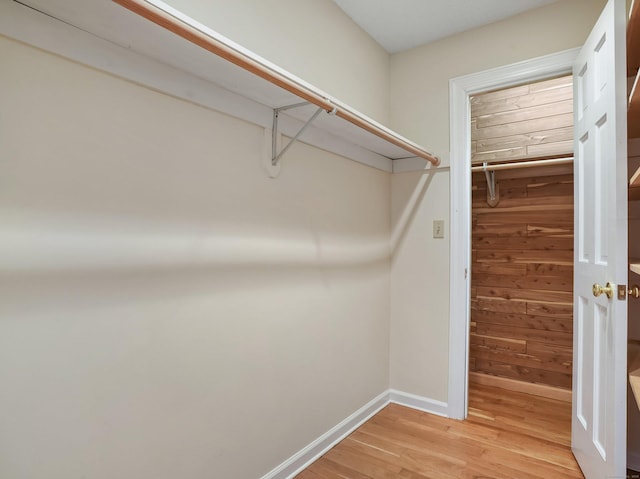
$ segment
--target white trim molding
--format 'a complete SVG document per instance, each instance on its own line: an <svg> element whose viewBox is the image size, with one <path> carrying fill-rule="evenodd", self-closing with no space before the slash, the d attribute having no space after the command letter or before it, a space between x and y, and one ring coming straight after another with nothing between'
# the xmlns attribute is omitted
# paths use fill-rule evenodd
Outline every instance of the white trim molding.
<svg viewBox="0 0 640 479"><path fill-rule="evenodd" d="M389 402L443 417L448 417L448 404L444 402L404 392L392 389L389 392Z"/></svg>
<svg viewBox="0 0 640 479"><path fill-rule="evenodd" d="M294 477L333 447L361 425L382 409L389 404L389 392L387 391L375 398L308 445L300 451L261 478L264 479L288 479Z"/></svg>
<svg viewBox="0 0 640 479"><path fill-rule="evenodd" d="M469 329L471 234L471 185L470 112L469 95L571 73L572 64L580 49L576 48L477 73L450 79L450 219L451 223L450 300L450 331L448 401L448 417L463 419L467 416L468 356Z"/></svg>
<svg viewBox="0 0 640 479"><path fill-rule="evenodd" d="M292 479L356 429L389 404L393 403L440 416L447 417L446 412L448 408L446 403L428 398L396 390L389 389L375 398L334 427L265 475L260 479Z"/></svg>

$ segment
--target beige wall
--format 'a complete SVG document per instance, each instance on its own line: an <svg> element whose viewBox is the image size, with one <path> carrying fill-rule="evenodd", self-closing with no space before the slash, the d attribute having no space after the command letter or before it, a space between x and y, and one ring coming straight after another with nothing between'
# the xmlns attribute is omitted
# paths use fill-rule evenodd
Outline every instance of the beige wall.
<svg viewBox="0 0 640 479"><path fill-rule="evenodd" d="M332 0L168 0L167 3L204 24L292 73L359 111L384 124L389 122L389 54L339 9Z"/></svg>
<svg viewBox="0 0 640 479"><path fill-rule="evenodd" d="M583 43L604 5L605 0L565 0L493 24L391 56L391 128L438 153L449 151L449 123L448 82L452 78L579 46ZM397 174L392 176L393 234L397 236L399 227L407 233L395 250L392 265L391 387L443 401L447 400L449 305L449 264L446 247L441 240L432 238L432 219L447 219L446 233L449 240L449 174L437 173L424 191L420 191L424 182L424 173ZM400 220L413 213L411 223L408 227ZM415 206L409 199L421 193L419 205Z"/></svg>
<svg viewBox="0 0 640 479"><path fill-rule="evenodd" d="M393 249L391 295L391 341L390 384L392 388L445 402L447 389L447 367L448 315L449 307L447 293L449 246L448 227L444 228L447 239L432 239L432 220L447 218L448 190L448 171L440 170L434 173L416 174L392 174L392 245Z"/></svg>
<svg viewBox="0 0 640 479"><path fill-rule="evenodd" d="M144 88L0 37L0 162L0 385L0 477L19 479L117 478L259 478L388 388L390 175L298 143L285 156L281 176L273 181L261 169L262 129Z"/></svg>

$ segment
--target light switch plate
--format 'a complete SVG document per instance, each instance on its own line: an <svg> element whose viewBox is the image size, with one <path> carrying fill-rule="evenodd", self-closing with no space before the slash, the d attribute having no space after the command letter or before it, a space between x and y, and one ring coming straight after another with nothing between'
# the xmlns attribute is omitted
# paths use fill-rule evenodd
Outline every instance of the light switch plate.
<svg viewBox="0 0 640 479"><path fill-rule="evenodd" d="M444 238L444 220L434 220L433 223L433 238L441 239Z"/></svg>

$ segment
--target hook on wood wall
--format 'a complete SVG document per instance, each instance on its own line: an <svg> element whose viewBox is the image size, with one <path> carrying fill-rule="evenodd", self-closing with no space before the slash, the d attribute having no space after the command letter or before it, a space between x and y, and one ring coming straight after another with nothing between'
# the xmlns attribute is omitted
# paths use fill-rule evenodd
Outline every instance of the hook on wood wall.
<svg viewBox="0 0 640 479"><path fill-rule="evenodd" d="M483 171L484 171L487 183L487 202L490 207L496 207L499 201L499 186L496 182L495 177L495 171L489 171L487 168L488 164L485 161L483 164Z"/></svg>

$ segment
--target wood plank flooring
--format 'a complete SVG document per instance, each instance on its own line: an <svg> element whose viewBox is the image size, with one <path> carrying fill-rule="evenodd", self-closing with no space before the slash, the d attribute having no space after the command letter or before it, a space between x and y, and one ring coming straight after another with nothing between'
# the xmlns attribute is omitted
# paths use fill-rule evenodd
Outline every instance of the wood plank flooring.
<svg viewBox="0 0 640 479"><path fill-rule="evenodd" d="M393 404L387 406L300 474L297 479L529 479L584 479L570 449L571 403L533 396L482 385L471 385L469 417L465 422L443 418Z"/></svg>

